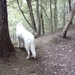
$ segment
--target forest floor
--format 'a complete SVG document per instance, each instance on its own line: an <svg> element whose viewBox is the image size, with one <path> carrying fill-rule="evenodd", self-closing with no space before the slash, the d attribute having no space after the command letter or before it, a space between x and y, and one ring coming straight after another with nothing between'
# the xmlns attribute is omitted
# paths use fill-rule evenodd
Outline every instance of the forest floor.
<svg viewBox="0 0 75 75"><path fill-rule="evenodd" d="M35 43L37 55L37 58L36 59L30 58L28 61L26 58L27 54L25 50L17 49L16 50L16 51L11 53L9 57L4 57L0 58L0 75L75 75L75 26L71 28L68 31L67 35L68 37L64 39L60 36L61 34L61 30L58 31L54 33L41 36L35 39Z"/></svg>

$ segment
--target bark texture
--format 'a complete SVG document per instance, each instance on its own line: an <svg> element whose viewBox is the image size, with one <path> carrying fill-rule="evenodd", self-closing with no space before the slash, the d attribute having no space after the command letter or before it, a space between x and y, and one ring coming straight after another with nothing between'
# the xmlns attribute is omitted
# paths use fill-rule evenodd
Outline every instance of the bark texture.
<svg viewBox="0 0 75 75"><path fill-rule="evenodd" d="M0 0L0 58L1 56L5 56L9 55L9 52L14 51L14 48L11 42L9 34L8 26L7 13L7 9L6 0Z"/></svg>

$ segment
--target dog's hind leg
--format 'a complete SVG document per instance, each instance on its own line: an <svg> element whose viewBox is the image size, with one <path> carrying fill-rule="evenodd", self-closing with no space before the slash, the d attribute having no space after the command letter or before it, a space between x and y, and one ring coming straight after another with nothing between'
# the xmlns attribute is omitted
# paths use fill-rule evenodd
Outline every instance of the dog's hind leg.
<svg viewBox="0 0 75 75"><path fill-rule="evenodd" d="M30 43L25 43L25 47L28 55L27 56L26 58L29 59L30 57L30 50L29 52L30 47Z"/></svg>

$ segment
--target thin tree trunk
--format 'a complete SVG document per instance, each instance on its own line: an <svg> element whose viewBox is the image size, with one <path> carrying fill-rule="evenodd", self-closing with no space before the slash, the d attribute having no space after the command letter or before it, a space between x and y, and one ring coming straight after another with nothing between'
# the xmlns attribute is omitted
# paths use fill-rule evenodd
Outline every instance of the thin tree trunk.
<svg viewBox="0 0 75 75"><path fill-rule="evenodd" d="M71 10L71 0L68 0L69 4L69 13Z"/></svg>
<svg viewBox="0 0 75 75"><path fill-rule="evenodd" d="M41 15L40 13L41 17L41 23L42 29L41 27L42 31L42 34L45 34L44 27L44 22L43 18L42 9L41 10Z"/></svg>
<svg viewBox="0 0 75 75"><path fill-rule="evenodd" d="M63 20L63 25L65 25L65 11L64 11ZM65 2L64 4L64 10L65 10Z"/></svg>
<svg viewBox="0 0 75 75"><path fill-rule="evenodd" d="M31 21L32 24L34 28L34 31L37 32L36 26L33 13L31 2L31 0L26 0L27 2L27 3L29 10Z"/></svg>
<svg viewBox="0 0 75 75"><path fill-rule="evenodd" d="M38 0L36 0L36 14L37 18L38 30L38 35L41 35L41 27L39 15L39 5Z"/></svg>
<svg viewBox="0 0 75 75"><path fill-rule="evenodd" d="M66 38L66 35L69 27L71 23L74 16L75 10L75 4L74 2L73 8L72 8L70 13L69 16L68 20L66 24L63 29L62 34L63 38Z"/></svg>
<svg viewBox="0 0 75 75"><path fill-rule="evenodd" d="M51 7L52 0L50 0L50 23L51 21L50 29L51 33L53 31L53 27L52 16L52 5Z"/></svg>
<svg viewBox="0 0 75 75"><path fill-rule="evenodd" d="M43 11L44 14L45 12L45 16L47 17L45 17L48 24L49 26L50 24L49 20L50 22L50 20L46 12L46 11L43 6L39 4L40 8L41 7Z"/></svg>
<svg viewBox="0 0 75 75"><path fill-rule="evenodd" d="M68 0L69 4L69 13L71 10L71 0ZM72 25L72 20L71 23Z"/></svg>
<svg viewBox="0 0 75 75"><path fill-rule="evenodd" d="M54 10L54 31L58 28L57 25L58 20L57 19L57 0L54 0L55 7Z"/></svg>

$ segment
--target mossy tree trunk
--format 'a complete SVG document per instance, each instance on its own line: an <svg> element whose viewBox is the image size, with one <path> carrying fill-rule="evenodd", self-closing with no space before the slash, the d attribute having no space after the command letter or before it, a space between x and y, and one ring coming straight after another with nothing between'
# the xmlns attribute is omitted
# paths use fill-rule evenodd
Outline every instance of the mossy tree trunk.
<svg viewBox="0 0 75 75"><path fill-rule="evenodd" d="M7 9L6 0L0 0L0 58L2 56L6 56L10 53L8 52L14 51L14 48L11 42L9 35L8 25L7 14Z"/></svg>

